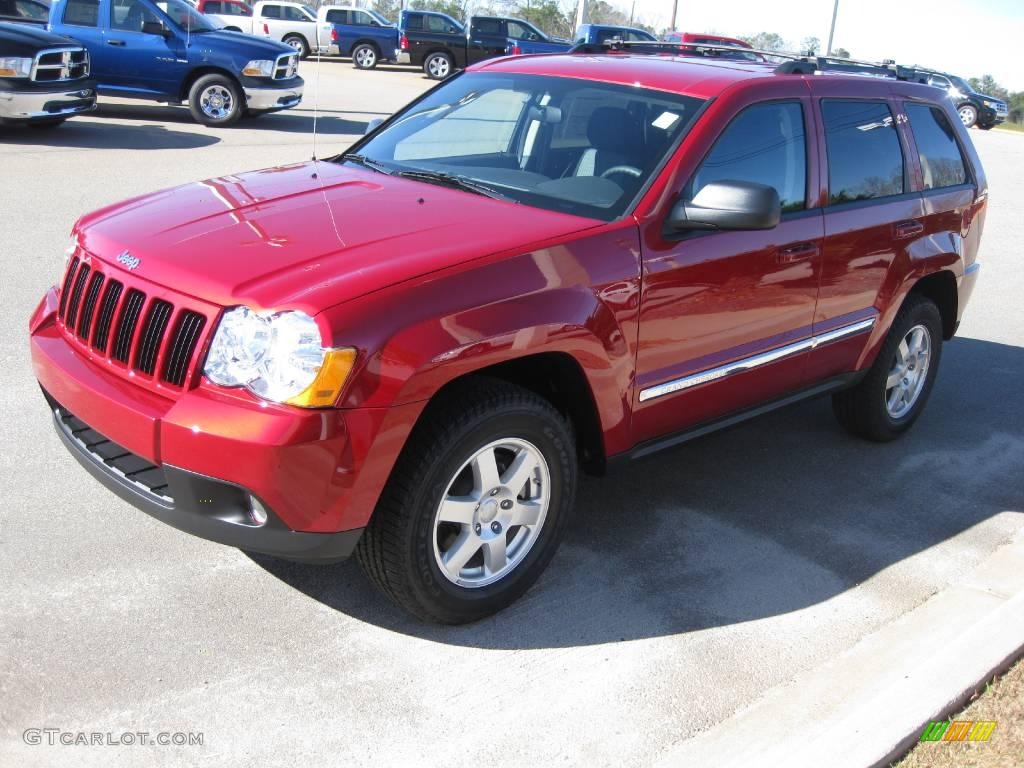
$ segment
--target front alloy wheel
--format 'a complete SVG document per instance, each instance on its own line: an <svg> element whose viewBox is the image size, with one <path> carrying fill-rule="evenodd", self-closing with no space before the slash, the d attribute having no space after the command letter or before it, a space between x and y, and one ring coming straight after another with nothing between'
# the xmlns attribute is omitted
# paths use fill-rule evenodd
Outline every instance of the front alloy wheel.
<svg viewBox="0 0 1024 768"><path fill-rule="evenodd" d="M523 561L538 538L544 524L550 500L550 474L546 461L538 448L525 440L510 438L489 443L462 465L451 480L434 518L434 556L440 572L454 584L469 588L483 587L505 578Z"/></svg>
<svg viewBox="0 0 1024 768"><path fill-rule="evenodd" d="M958 114L965 127L970 128L976 124L978 117L978 111L972 104L964 104L958 108Z"/></svg>
<svg viewBox="0 0 1024 768"><path fill-rule="evenodd" d="M473 377L451 384L429 404L403 449L357 549L357 558L371 581L398 605L424 620L452 624L479 620L511 604L533 584L555 553L574 501L577 471L575 444L570 423L551 403L529 390L491 378Z"/></svg>
<svg viewBox="0 0 1024 768"><path fill-rule="evenodd" d="M211 74L198 78L189 91L189 110L196 121L209 126L228 126L238 121L245 110L244 98L241 89L235 81L225 75Z"/></svg>

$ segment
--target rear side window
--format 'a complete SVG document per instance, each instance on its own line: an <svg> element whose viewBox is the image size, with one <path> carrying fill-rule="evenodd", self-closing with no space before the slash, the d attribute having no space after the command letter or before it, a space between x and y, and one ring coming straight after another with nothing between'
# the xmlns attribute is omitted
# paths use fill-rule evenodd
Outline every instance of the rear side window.
<svg viewBox="0 0 1024 768"><path fill-rule="evenodd" d="M281 7L274 5L265 5L261 12L261 17L264 18L281 19Z"/></svg>
<svg viewBox="0 0 1024 768"><path fill-rule="evenodd" d="M475 34L485 35L502 36L502 26L500 20L496 19L486 18L474 21L472 27L472 32Z"/></svg>
<svg viewBox="0 0 1024 768"><path fill-rule="evenodd" d="M348 11L346 10L340 10L332 9L327 11L326 18L326 22L337 24L349 24Z"/></svg>
<svg viewBox="0 0 1024 768"><path fill-rule="evenodd" d="M220 14L224 12L224 10L219 0L210 0L204 3L201 12L208 14Z"/></svg>
<svg viewBox="0 0 1024 768"><path fill-rule="evenodd" d="M905 190L904 158L893 115L887 103L878 101L849 101L827 100L822 102L829 170L829 204L838 204L902 194Z"/></svg>
<svg viewBox="0 0 1024 768"><path fill-rule="evenodd" d="M933 189L959 185L967 182L968 178L963 158L952 128L944 113L939 108L916 104L906 104L906 110L917 145L923 175L924 189Z"/></svg>
<svg viewBox="0 0 1024 768"><path fill-rule="evenodd" d="M98 27L99 5L98 0L68 0L64 10L63 23L70 25L86 27Z"/></svg>
<svg viewBox="0 0 1024 768"><path fill-rule="evenodd" d="M714 181L733 180L754 182L774 187L778 192L784 213L805 208L806 190L806 142L802 106L797 102L773 102L748 107L729 123L693 177L686 192L690 199L706 185Z"/></svg>
<svg viewBox="0 0 1024 768"><path fill-rule="evenodd" d="M405 28L411 30L419 30L423 29L423 18L422 14L412 13L407 13L405 20Z"/></svg>

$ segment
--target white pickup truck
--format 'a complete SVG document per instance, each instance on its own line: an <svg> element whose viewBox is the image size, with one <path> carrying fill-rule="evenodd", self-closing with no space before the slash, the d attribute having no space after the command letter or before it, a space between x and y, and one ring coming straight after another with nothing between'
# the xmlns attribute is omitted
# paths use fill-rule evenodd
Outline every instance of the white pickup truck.
<svg viewBox="0 0 1024 768"><path fill-rule="evenodd" d="M317 27L316 14L311 8L300 3L263 0L252 5L251 15L245 12L249 9L239 0L199 0L197 8L204 14L222 23L225 29L266 37L281 41L291 46L304 58L317 49Z"/></svg>

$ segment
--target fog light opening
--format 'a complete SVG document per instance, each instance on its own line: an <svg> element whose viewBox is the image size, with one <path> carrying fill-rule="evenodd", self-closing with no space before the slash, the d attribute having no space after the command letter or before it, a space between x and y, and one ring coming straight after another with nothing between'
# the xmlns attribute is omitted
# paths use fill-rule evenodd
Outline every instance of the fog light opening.
<svg viewBox="0 0 1024 768"><path fill-rule="evenodd" d="M250 495L250 515L255 525L260 526L264 525L268 519L268 513L266 509L256 497Z"/></svg>

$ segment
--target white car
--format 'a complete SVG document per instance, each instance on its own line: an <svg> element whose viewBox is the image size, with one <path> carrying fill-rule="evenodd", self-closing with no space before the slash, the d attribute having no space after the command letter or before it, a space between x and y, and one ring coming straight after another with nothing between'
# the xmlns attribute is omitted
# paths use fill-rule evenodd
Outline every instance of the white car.
<svg viewBox="0 0 1024 768"><path fill-rule="evenodd" d="M291 46L304 58L317 49L317 24L315 11L308 6L294 2L266 1L257 2L251 8L239 0L199 0L198 9L209 17L221 23L226 30L242 32L279 40Z"/></svg>

